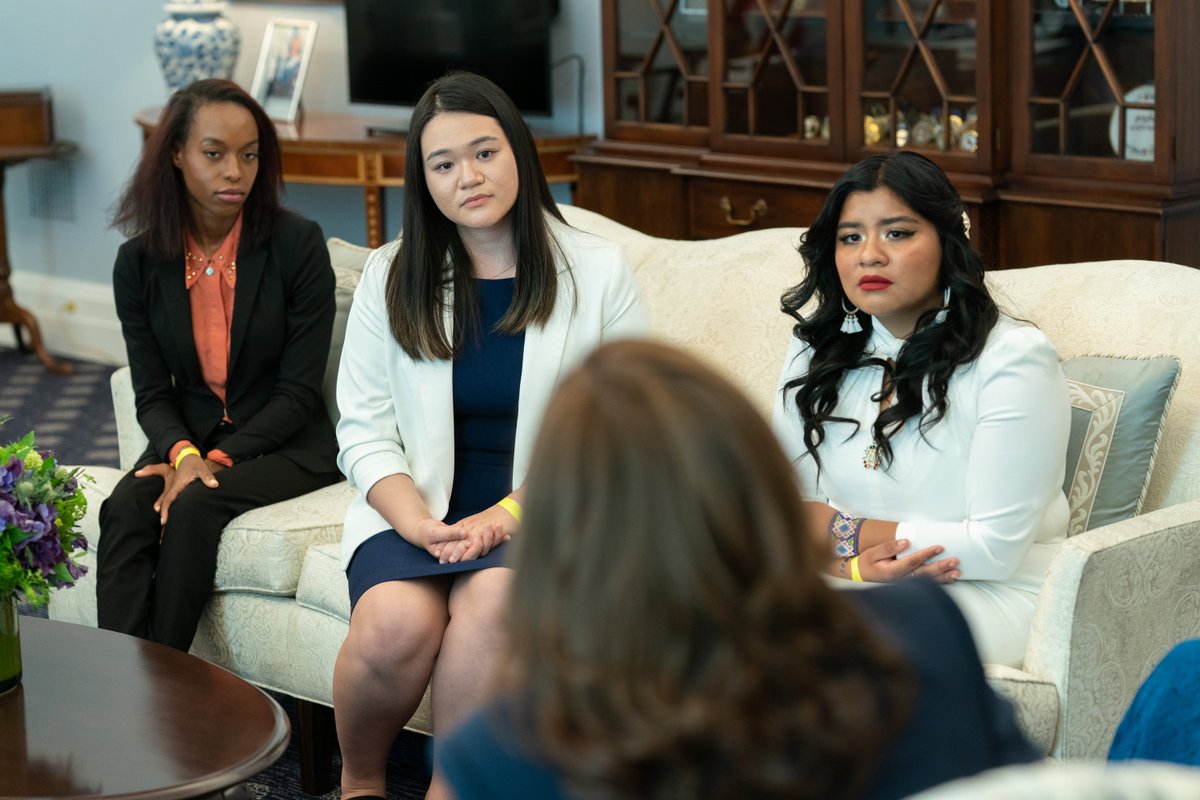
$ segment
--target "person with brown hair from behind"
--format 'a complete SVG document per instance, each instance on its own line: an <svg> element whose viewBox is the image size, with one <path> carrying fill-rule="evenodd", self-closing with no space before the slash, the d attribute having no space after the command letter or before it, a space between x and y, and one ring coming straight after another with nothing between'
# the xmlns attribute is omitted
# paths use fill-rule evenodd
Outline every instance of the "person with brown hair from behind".
<svg viewBox="0 0 1200 800"><path fill-rule="evenodd" d="M952 600L933 581L913 580L857 592L836 592L821 574L827 558L824 531L808 530L794 474L769 426L737 389L698 360L665 344L631 341L603 345L564 381L547 409L531 462L521 534L513 540L515 573L508 610L509 672L501 696L443 741L435 759L460 798L899 798L932 785L999 765L1035 760L1038 755L1017 729L1012 708L988 688L966 623Z"/></svg>

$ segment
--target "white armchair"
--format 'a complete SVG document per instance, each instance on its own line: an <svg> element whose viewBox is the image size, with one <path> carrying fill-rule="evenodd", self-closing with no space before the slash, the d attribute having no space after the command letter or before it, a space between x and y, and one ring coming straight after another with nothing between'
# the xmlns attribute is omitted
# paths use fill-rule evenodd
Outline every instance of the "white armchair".
<svg viewBox="0 0 1200 800"><path fill-rule="evenodd" d="M1161 658L1178 642L1200 635L1200 271L1174 264L1128 260L1038 267L989 273L990 285L1015 313L1035 323L1050 336L1062 357L1100 353L1137 356L1174 355L1183 363L1181 375L1167 417L1141 515L1069 538L1051 565L1038 604L1022 670L987 667L990 680L1001 693L1015 700L1025 729L1050 756L1066 760L1105 758L1118 723L1138 688Z"/></svg>

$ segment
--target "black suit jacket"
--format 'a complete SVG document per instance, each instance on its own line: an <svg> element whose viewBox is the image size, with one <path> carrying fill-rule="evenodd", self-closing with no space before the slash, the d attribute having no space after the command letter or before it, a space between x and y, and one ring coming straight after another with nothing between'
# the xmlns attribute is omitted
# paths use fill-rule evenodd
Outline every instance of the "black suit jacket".
<svg viewBox="0 0 1200 800"><path fill-rule="evenodd" d="M280 453L311 472L324 473L336 470L336 439L320 391L329 349L335 310L335 281L322 231L316 223L287 212L281 214L275 233L265 246L251 247L243 240L238 253L225 407L204 381L194 342L190 300L184 283L184 261L150 256L137 237L121 245L113 273L116 306L126 344L139 422L151 443L137 465L164 462L176 441L189 440L205 451L217 445L237 463L269 453ZM232 428L220 426L225 413L233 423Z"/></svg>

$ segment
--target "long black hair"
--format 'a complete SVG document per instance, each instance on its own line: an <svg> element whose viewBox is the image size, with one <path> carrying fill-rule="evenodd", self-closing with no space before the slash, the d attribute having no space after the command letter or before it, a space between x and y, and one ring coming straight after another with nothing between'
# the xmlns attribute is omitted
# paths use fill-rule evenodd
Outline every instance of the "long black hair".
<svg viewBox="0 0 1200 800"><path fill-rule="evenodd" d="M549 320L557 298L557 258L561 253L547 224L546 213L565 223L551 193L538 157L535 140L512 100L490 80L468 71L454 71L432 82L414 109L407 135L402 239L388 274L385 291L391 332L406 354L415 359L452 359L466 332L474 330L478 312L477 292L472 277L472 262L455 224L440 212L429 191L420 141L424 128L435 115L447 112L462 112L495 118L512 148L517 167L518 191L512 213L512 229L517 265L512 304L496 328L510 334ZM442 322L448 284L452 285L454 332L449 337Z"/></svg>
<svg viewBox="0 0 1200 800"><path fill-rule="evenodd" d="M795 404L803 422L805 448L820 466L817 449L824 440L826 422L857 422L834 415L840 386L846 373L867 366L882 366L885 375L877 401L894 393L892 405L880 413L872 428L884 465L890 465L893 455L889 439L911 418L919 415L922 434L944 417L948 407L947 388L954 371L978 358L1000 313L984 282L984 266L967 235L962 198L941 169L927 158L913 151L868 157L851 168L835 183L819 215L803 236L799 249L807 267L805 279L782 296L782 311L797 320L792 333L811 348L809 371L784 383L784 393L795 391ZM889 189L921 217L935 226L942 251L938 287L952 292L943 324L932 324L937 309L924 312L893 363L863 353L874 324L871 316L858 311L862 333L845 334L840 331L846 298L835 263L838 227L845 201L853 192L868 192L881 188ZM815 309L803 316L800 309L815 297ZM929 401L926 406L923 390L927 380Z"/></svg>

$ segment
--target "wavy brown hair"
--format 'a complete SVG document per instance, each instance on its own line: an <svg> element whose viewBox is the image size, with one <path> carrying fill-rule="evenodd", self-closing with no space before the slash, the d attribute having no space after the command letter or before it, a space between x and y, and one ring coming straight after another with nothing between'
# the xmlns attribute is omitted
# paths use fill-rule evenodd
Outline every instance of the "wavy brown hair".
<svg viewBox="0 0 1200 800"><path fill-rule="evenodd" d="M529 716L518 726L558 767L571 789L583 797L696 798L854 798L868 788L880 749L896 733L907 711L910 685L907 670L817 573L824 557L799 522L805 518L793 471L765 421L737 389L692 357L661 343L626 341L602 346L562 383L548 407L533 455L510 607L511 674L518 692L531 697Z"/></svg>
<svg viewBox="0 0 1200 800"><path fill-rule="evenodd" d="M261 106L235 82L219 79L204 79L177 90L166 105L154 130L145 142L138 162L115 207L112 225L131 238L141 236L148 252L162 258L182 258L185 234L191 223L187 192L181 172L173 163L173 156L187 142L198 109L209 103L232 103L244 107L254 118L258 136L258 174L244 204L242 238L245 244L256 246L263 244L273 235L281 207L282 161L275 127Z"/></svg>

